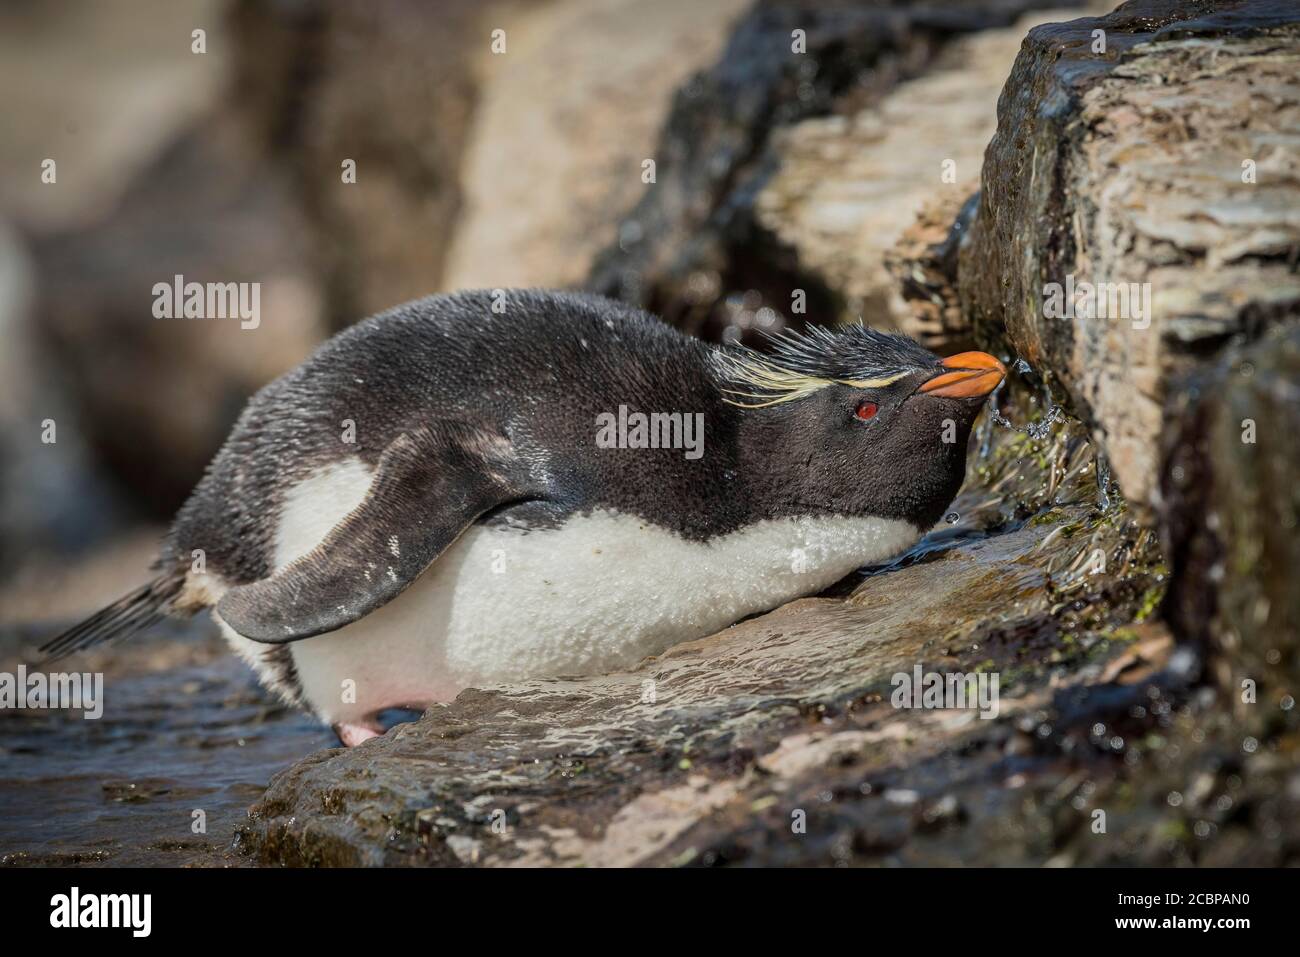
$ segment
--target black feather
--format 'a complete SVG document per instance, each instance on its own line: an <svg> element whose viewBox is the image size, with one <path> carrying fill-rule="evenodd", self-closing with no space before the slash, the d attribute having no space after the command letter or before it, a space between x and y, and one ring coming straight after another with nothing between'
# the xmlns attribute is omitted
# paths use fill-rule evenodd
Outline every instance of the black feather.
<svg viewBox="0 0 1300 957"><path fill-rule="evenodd" d="M903 372L930 368L938 364L938 357L907 336L881 332L862 324L835 328L812 326L802 333L787 330L767 337L771 344L771 352L764 357L768 362L801 375L828 380L855 380L880 378Z"/></svg>

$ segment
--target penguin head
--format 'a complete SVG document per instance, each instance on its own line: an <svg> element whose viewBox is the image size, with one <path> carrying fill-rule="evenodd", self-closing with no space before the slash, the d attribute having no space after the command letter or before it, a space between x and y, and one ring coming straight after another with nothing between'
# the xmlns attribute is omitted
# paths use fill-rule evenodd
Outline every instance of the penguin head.
<svg viewBox="0 0 1300 957"><path fill-rule="evenodd" d="M719 352L724 402L742 409L737 433L742 451L768 480L756 487L776 511L821 510L834 513L904 519L925 530L938 521L962 485L970 428L990 393L1003 381L1007 370L994 356L972 351L941 359L909 338L853 325L835 332L815 326L805 333L774 336L770 353L738 348Z"/></svg>

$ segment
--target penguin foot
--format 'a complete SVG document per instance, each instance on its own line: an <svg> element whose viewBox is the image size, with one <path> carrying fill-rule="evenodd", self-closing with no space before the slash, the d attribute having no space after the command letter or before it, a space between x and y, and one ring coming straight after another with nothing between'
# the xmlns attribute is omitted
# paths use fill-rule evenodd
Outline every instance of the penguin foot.
<svg viewBox="0 0 1300 957"><path fill-rule="evenodd" d="M355 747L366 741L384 734L383 729L374 725L359 723L342 722L333 724L332 728L344 746L350 748Z"/></svg>

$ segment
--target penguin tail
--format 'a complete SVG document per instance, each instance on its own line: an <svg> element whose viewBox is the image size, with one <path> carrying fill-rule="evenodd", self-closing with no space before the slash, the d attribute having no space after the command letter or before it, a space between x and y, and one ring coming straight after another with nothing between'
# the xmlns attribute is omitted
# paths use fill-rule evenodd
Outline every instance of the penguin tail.
<svg viewBox="0 0 1300 957"><path fill-rule="evenodd" d="M126 638L146 630L165 618L175 608L175 601L184 587L185 571L183 567L162 574L58 635L39 648L46 663L106 642Z"/></svg>

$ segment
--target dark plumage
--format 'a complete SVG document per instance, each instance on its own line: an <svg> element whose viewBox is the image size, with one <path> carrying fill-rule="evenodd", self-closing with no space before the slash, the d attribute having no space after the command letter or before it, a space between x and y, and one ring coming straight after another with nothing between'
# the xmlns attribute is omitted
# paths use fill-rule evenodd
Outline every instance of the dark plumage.
<svg viewBox="0 0 1300 957"><path fill-rule="evenodd" d="M885 333L860 324L831 329L814 325L802 333L787 331L769 337L770 347L765 358L769 363L807 376L831 380L860 380L886 377L900 371L931 368L936 364L936 356L906 336Z"/></svg>

